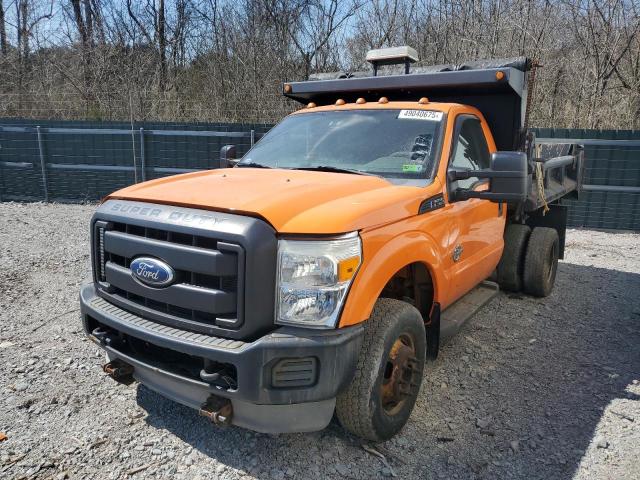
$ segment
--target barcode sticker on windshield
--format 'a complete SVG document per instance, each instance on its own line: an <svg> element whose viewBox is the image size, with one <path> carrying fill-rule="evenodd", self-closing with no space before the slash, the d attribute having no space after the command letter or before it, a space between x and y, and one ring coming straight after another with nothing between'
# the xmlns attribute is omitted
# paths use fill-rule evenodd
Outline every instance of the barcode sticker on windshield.
<svg viewBox="0 0 640 480"><path fill-rule="evenodd" d="M440 121L443 116L443 112L436 111L422 110L401 110L398 116L399 119L411 119L433 121Z"/></svg>

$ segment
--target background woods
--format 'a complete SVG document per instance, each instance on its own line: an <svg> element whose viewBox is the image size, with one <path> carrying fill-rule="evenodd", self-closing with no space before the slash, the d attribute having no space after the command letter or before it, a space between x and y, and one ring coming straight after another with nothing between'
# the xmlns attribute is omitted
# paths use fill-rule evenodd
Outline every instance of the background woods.
<svg viewBox="0 0 640 480"><path fill-rule="evenodd" d="M529 55L544 65L537 73L532 126L640 129L640 4L635 0L329 0L0 0L0 117L41 117L73 119L273 122L295 107L280 97L281 81L303 79L318 71L368 69L363 57L369 48L407 44L417 48L422 64L455 63L481 58Z"/></svg>

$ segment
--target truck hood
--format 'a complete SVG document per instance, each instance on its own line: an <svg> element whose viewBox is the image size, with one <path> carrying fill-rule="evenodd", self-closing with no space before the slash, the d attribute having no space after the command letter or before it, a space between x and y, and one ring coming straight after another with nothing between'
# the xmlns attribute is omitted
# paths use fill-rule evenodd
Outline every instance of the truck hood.
<svg viewBox="0 0 640 480"><path fill-rule="evenodd" d="M249 215L263 218L281 233L320 234L335 234L370 228L402 219L417 214L420 202L440 189L433 184L428 188L394 185L382 178L362 175L297 170L234 168L191 173L154 180L131 186L114 193L106 198L133 200Z"/></svg>

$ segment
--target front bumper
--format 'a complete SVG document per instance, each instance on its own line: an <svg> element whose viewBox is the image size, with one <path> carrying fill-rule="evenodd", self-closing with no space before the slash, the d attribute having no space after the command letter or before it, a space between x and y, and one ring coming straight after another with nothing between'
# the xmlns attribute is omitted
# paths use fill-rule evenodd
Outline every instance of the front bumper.
<svg viewBox="0 0 640 480"><path fill-rule="evenodd" d="M229 340L177 329L153 322L119 308L100 297L92 283L82 287L80 298L82 318L85 331L89 337L107 351L110 359L120 359L134 367L134 378L164 396L193 408L200 408L210 395L228 398L233 406L232 424L262 432L271 433L298 432L320 430L329 423L333 414L336 396L350 381L355 369L362 338L363 328L359 326L333 330L315 330L287 327L278 328L270 333L253 341ZM234 385L229 389L203 380L192 368L200 362L230 365L236 376ZM287 373L282 374L280 367L285 362L302 360L314 365L305 385L287 386ZM97 330L110 332L108 337L93 335Z"/></svg>

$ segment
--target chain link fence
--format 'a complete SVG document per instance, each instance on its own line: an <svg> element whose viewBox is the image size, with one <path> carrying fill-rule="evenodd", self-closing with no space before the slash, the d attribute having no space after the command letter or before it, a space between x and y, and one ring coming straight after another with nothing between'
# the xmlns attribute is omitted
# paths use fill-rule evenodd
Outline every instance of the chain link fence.
<svg viewBox="0 0 640 480"><path fill-rule="evenodd" d="M267 124L218 123L151 123L64 121L40 121L12 119L0 120L0 201L49 201L82 202L95 201L118 189L138 182L191 171L220 168L219 152L222 146L232 144L237 146L238 155L242 155L273 125ZM571 226L608 229L640 230L640 132L554 129L537 129L537 136L541 141L563 143L572 142L584 144L586 165L583 192L579 200L564 200L569 206L569 222Z"/></svg>

